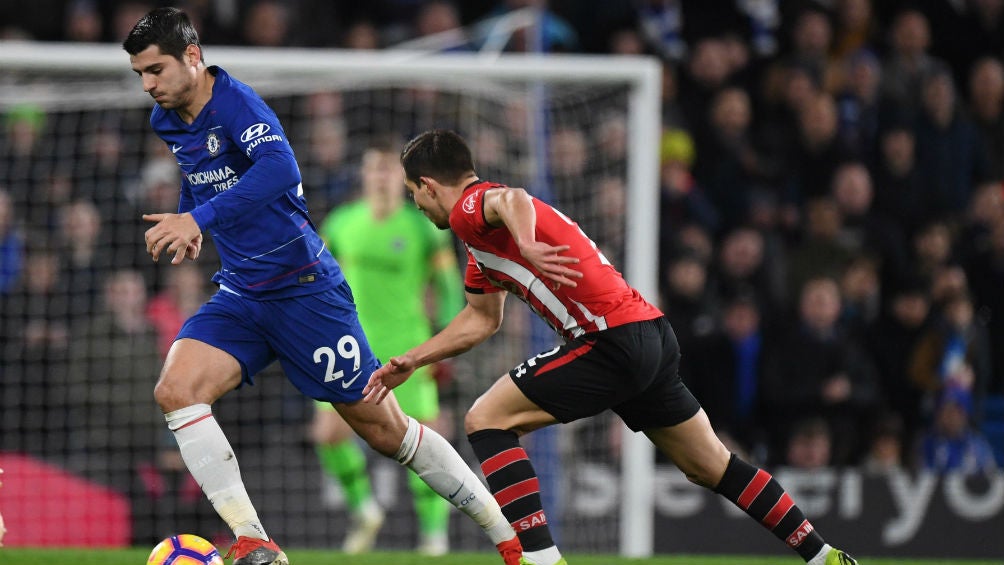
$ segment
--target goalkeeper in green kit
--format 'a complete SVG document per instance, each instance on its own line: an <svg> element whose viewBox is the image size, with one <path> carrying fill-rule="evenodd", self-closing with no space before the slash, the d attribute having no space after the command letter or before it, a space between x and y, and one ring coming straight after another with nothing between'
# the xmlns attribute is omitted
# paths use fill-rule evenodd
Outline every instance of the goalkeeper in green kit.
<svg viewBox="0 0 1004 565"><path fill-rule="evenodd" d="M377 357L383 359L416 346L432 336L432 324L426 312L428 289L434 290L437 327L444 327L464 305L463 289L449 233L436 229L419 210L405 202L404 175L399 159L400 147L393 137L376 137L363 153L361 169L362 198L334 209L325 219L319 233L337 259L353 291L361 323ZM341 548L349 554L371 550L385 515L373 496L366 467L366 457L351 430L328 403L317 403L312 433L323 470L339 481L352 519ZM418 552L440 556L448 551L448 525L450 504L429 488L418 476L409 471L408 484L413 495L420 535ZM425 367L394 392L404 413L429 426L439 415L437 382Z"/></svg>

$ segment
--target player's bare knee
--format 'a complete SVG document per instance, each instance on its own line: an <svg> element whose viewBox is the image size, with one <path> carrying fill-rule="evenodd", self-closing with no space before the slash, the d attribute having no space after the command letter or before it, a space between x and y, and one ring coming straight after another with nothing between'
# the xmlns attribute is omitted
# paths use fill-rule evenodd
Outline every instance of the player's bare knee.
<svg viewBox="0 0 1004 565"><path fill-rule="evenodd" d="M712 474L707 472L707 469L699 469L684 473L689 482L691 482L699 486L707 488L712 488L717 484L718 480L712 478Z"/></svg>
<svg viewBox="0 0 1004 565"><path fill-rule="evenodd" d="M195 386L194 381L187 379L177 378L177 374L172 375L164 371L154 389L154 397L164 414L183 408L197 404L212 404L217 399L210 388Z"/></svg>
<svg viewBox="0 0 1004 565"><path fill-rule="evenodd" d="M154 391L154 396L155 400L163 412L168 413L196 403L192 401L186 401L186 396L182 388L177 386L173 380L167 379L162 376L155 386Z"/></svg>
<svg viewBox="0 0 1004 565"><path fill-rule="evenodd" d="M680 469L684 472L688 480L700 486L708 488L712 488L719 483L724 472L727 459L723 463L717 453L712 453L705 456L699 460L689 461L679 465Z"/></svg>
<svg viewBox="0 0 1004 565"><path fill-rule="evenodd" d="M368 445L375 451L385 456L392 457L396 454L401 445L404 435L403 430L397 433L392 426L377 424L367 426L363 429L357 430L357 432Z"/></svg>
<svg viewBox="0 0 1004 565"><path fill-rule="evenodd" d="M477 404L476 404L466 412L464 419L465 434L469 435L475 432L494 427L490 425L488 417L484 414L484 411L479 409Z"/></svg>

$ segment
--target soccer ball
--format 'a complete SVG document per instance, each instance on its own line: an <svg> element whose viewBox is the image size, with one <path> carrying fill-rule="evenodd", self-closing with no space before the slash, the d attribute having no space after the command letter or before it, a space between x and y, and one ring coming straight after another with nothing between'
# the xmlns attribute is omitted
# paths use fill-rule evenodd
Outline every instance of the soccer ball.
<svg viewBox="0 0 1004 565"><path fill-rule="evenodd" d="M148 558L147 565L224 565L224 561L212 543L201 537L190 534L180 534L163 540L155 547Z"/></svg>

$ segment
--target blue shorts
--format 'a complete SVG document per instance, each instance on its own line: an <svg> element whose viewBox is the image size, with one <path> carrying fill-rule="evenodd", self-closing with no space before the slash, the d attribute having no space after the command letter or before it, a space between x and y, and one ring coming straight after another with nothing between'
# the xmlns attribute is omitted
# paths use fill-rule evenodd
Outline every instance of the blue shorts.
<svg viewBox="0 0 1004 565"><path fill-rule="evenodd" d="M221 289L184 324L177 337L195 339L227 352L239 361L242 371L242 381L253 385L253 376L278 359L290 381L305 395L318 400L337 403L357 401L362 398L362 390L371 375L380 365L373 353L360 324L348 284L344 282L336 288L309 295L273 300L251 300Z"/></svg>

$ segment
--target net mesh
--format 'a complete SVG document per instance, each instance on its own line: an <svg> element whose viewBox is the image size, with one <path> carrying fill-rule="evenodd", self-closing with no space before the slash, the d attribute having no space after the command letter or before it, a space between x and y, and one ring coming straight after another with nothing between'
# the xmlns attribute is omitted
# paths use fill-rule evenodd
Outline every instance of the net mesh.
<svg viewBox="0 0 1004 565"><path fill-rule="evenodd" d="M0 82L0 104L5 116L0 145L0 239L3 243L0 333L3 361L0 379L0 467L30 460L48 472L35 471L41 489L21 506L7 493L8 543L95 545L120 542L147 545L173 533L193 532L223 544L230 535L186 471L151 394L168 345L181 324L213 291L209 279L218 264L209 241L199 261L178 268L151 262L144 249L142 213L176 210L179 173L170 152L148 128L150 101L126 67L125 73L92 70L5 72ZM332 207L357 196L359 157L369 137L395 131L403 139L431 127L455 128L470 141L481 178L527 188L574 218L616 265L622 265L625 226L626 122L629 87L561 82L390 80L317 75L294 79L264 72L236 75L256 88L279 115L298 157L311 216L318 224ZM227 395L213 407L239 458L245 482L266 528L285 546L338 547L348 519L340 489L321 471L307 433L314 406L287 382L275 364L248 386ZM546 508L556 536L568 551L617 551L619 427L605 416L532 434L524 438L542 480ZM476 469L477 464L463 434L463 415L476 397L509 368L557 341L522 304L509 300L503 329L486 343L456 360L453 380L443 386L444 434ZM403 472L395 463L368 451L369 469L377 498L390 510L377 545L385 549L414 547L418 532ZM490 543L470 520L453 511L449 538L453 549L488 549ZM58 515L81 515L73 540L46 533ZM121 506L95 503L105 497L125 502L129 526L109 543L109 527ZM46 504L30 506L40 495Z"/></svg>

